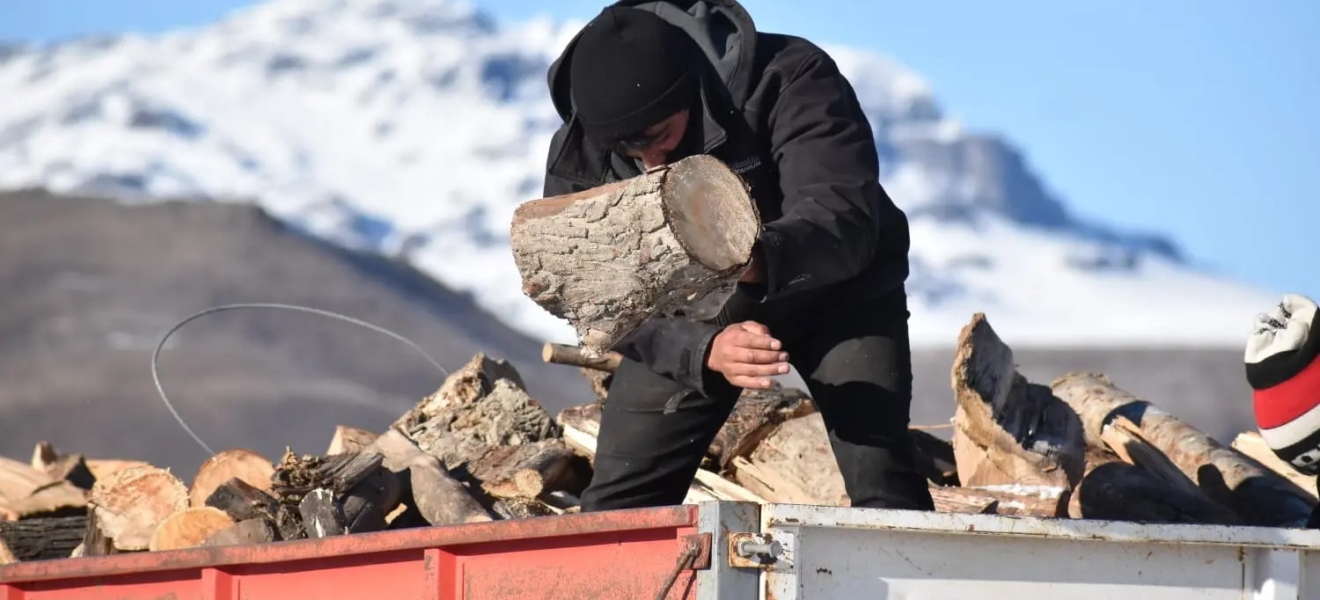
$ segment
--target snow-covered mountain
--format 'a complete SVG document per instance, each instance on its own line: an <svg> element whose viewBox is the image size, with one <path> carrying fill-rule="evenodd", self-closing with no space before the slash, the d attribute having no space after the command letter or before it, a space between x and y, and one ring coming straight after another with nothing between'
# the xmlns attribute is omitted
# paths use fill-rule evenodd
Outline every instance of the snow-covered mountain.
<svg viewBox="0 0 1320 600"><path fill-rule="evenodd" d="M499 24L458 0L270 0L206 27L150 37L129 34L48 45L0 47L0 188L46 187L55 191L108 194L133 202L168 197L260 202L276 216L339 243L404 257L451 287L469 291L485 307L513 326L541 338L572 342L572 330L524 297L506 240L513 208L540 195L546 145L557 122L545 85L545 68L581 23L542 20ZM1253 315L1273 305L1278 295L1198 271L1167 238L1112 230L1076 219L1045 187L1017 150L998 136L967 133L939 105L923 79L890 59L854 49L829 48L859 92L877 133L886 188L913 219L912 321L914 344L948 345L973 311L984 311L1011 344L1243 343Z"/></svg>

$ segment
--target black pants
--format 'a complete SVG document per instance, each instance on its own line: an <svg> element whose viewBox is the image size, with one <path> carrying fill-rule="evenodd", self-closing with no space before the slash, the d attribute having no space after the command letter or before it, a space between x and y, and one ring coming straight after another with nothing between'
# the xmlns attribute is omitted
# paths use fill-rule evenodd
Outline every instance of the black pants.
<svg viewBox="0 0 1320 600"><path fill-rule="evenodd" d="M908 430L912 380L905 291L901 288L883 299L834 310L826 302L814 301L815 306L780 310L781 314L760 314L751 307L739 307L730 316L733 323L750 318L766 325L784 344L794 368L801 374L822 417L852 506L935 510L926 479L915 470L913 445ZM665 415L665 402L686 388L626 358L614 373L602 413L593 480L582 495L582 511L590 511L681 504L707 447L726 421L741 391L716 372L714 389L705 397L692 393L672 412Z"/></svg>

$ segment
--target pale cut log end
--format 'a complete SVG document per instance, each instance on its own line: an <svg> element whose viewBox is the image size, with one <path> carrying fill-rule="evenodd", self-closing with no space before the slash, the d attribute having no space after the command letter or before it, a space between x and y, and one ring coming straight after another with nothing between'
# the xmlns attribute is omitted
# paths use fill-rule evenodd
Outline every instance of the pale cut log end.
<svg viewBox="0 0 1320 600"><path fill-rule="evenodd" d="M275 470L273 463L268 459L253 451L241 448L235 448L222 451L204 461L194 478L189 495L190 505L196 507L204 506L207 498L218 488L232 478L237 478L260 490L271 491L271 478Z"/></svg>
<svg viewBox="0 0 1320 600"><path fill-rule="evenodd" d="M163 520L153 532L148 547L149 551L158 551L189 548L201 546L206 539L217 533L234 525L234 521L223 511L210 507L193 507L176 512Z"/></svg>
<svg viewBox="0 0 1320 600"><path fill-rule="evenodd" d="M709 155L696 155L679 161L672 165L664 181L666 212L678 241L696 262L715 272L727 272L748 265L760 228L759 216L744 181L723 162Z"/></svg>
<svg viewBox="0 0 1320 600"><path fill-rule="evenodd" d="M127 551L147 549L155 529L170 515L189 508L188 490L180 480L169 471L152 466L136 466L118 471L94 484L90 496L97 524L104 537L113 541L115 549Z"/></svg>

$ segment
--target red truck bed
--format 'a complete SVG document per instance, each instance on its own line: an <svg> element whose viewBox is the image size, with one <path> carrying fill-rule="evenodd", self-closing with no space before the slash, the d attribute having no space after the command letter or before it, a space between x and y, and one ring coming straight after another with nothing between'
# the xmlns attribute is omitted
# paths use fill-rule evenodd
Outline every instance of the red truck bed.
<svg viewBox="0 0 1320 600"><path fill-rule="evenodd" d="M699 509L695 506L673 507L404 530L251 546L234 546L21 563L0 567L0 600L292 600L297 598L384 600L652 599L673 578L671 598L694 598L695 570L709 565L711 536L698 534ZM698 553L690 566L678 563L691 542Z"/></svg>

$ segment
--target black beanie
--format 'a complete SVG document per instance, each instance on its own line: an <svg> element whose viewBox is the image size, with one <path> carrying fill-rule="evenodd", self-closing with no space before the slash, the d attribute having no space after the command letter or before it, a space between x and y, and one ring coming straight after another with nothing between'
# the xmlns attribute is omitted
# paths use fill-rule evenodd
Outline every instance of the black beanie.
<svg viewBox="0 0 1320 600"><path fill-rule="evenodd" d="M570 71L572 95L581 122L588 136L610 141L639 132L690 105L696 90L697 77L689 61L688 47L684 43L682 31L651 12L633 8L609 7L587 24L579 38L571 60Z"/></svg>

